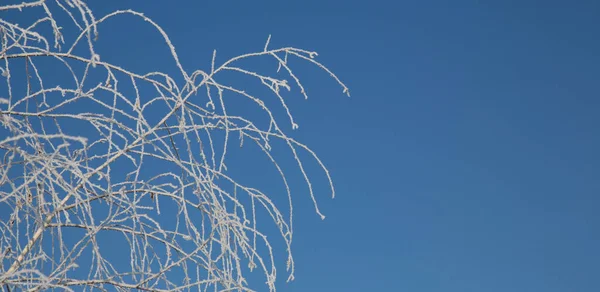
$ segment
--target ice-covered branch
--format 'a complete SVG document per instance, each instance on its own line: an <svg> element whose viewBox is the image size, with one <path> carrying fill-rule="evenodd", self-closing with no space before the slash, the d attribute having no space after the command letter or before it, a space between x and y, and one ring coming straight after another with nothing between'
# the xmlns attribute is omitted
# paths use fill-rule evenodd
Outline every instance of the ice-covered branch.
<svg viewBox="0 0 600 292"><path fill-rule="evenodd" d="M292 254L292 191L288 181L289 165L283 165L272 150L276 140L285 147L306 185L317 214L324 218L317 204L317 193L310 178L314 175L324 175L335 196L332 180L324 164L311 149L289 136L284 129L298 127L287 98L289 93L297 90L301 96L308 97L299 72L294 71L288 60L293 58L310 63L330 74L346 94L349 89L326 67L315 59L317 53L291 47L271 48L271 35L263 48L217 63L215 50L208 70L186 70L170 38L160 25L141 13L131 10L116 11L97 19L85 2L80 0L41 0L0 6L0 205L0 285L3 289L36 291L53 288L72 290L83 286L92 289L126 291L133 289L152 291L210 290L221 291L253 291L246 275L254 269L260 270L270 291L276 290L278 252L273 241L278 240L286 247L288 280L293 279L294 265ZM158 43L166 45L169 55L164 59L175 64L175 72L137 72L101 58L103 52L94 45L102 24L116 17L128 17L158 31ZM280 205L274 195L244 184L229 171L232 141L239 138L239 146L254 144L276 171L288 204ZM248 67L243 60L270 59L275 66L270 73ZM11 13L27 13L31 23L19 25L2 17ZM246 113L235 104L243 98L256 108ZM305 166L311 162L322 169L322 174L313 173ZM266 88L267 95L255 93L256 85ZM285 126L279 126L279 112L283 112ZM305 161L299 152L306 152L313 160ZM279 231L267 234L269 223Z"/></svg>

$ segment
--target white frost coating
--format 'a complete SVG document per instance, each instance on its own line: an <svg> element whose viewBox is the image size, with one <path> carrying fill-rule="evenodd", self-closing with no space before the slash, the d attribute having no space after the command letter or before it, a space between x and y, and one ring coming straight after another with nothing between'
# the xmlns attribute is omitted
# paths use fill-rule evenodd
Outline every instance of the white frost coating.
<svg viewBox="0 0 600 292"><path fill-rule="evenodd" d="M152 291L251 291L244 274L256 268L261 271L270 291L276 291L276 254L270 241L276 234L265 235L257 218L270 218L286 247L288 280L294 280L294 262L291 251L293 228L291 191L285 171L272 152L273 140L283 141L300 170L317 214L322 217L308 171L298 152L307 152L322 170L336 196L328 170L312 150L287 135L280 127L268 102L277 100L292 129L298 128L284 95L295 87L304 97L309 98L299 77L288 63L289 57L307 61L330 74L347 95L349 90L330 70L316 60L317 53L291 47L272 48L270 34L262 50L234 57L218 65L213 51L209 71L186 71L167 33L156 23L141 13L131 10L119 10L97 19L82 0L40 0L0 6L0 13L27 13L31 23L19 25L0 18L0 81L7 86L0 86L0 273L0 288L11 291L38 291L56 288L68 291L90 290L129 291L134 289ZM106 61L110 59L93 48L102 24L115 17L129 17L158 31L156 44L166 44L177 74L157 72L139 73ZM282 212L269 195L238 182L226 169L233 163L227 159L230 134L238 135L241 147L254 143L274 166L283 182L288 203L286 212ZM267 117L268 125L260 126L253 115L244 115L227 109L238 99L248 99ZM246 76L265 86L273 95L261 97L221 76L231 74ZM241 59L270 58L278 64L271 73L261 73L242 67ZM105 238L125 244L119 252L128 258L115 261ZM59 85L45 86L44 80L59 71L65 74ZM66 27L79 33L73 40L63 34ZM278 73L282 67L290 80L282 79ZM48 61L63 68L48 67Z"/></svg>

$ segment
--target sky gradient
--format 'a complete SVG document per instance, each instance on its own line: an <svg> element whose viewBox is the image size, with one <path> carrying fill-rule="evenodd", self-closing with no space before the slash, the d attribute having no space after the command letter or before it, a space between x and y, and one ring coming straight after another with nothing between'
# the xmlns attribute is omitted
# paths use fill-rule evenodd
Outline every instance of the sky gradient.
<svg viewBox="0 0 600 292"><path fill-rule="evenodd" d="M207 67L213 48L224 58L262 48L268 34L273 34L272 46L293 46L319 51L319 58L350 86L351 98L344 97L327 75L307 66L303 76L310 99L290 101L299 126L295 137L313 148L330 168L339 196L330 201L325 184L320 184L319 202L328 219L321 221L314 213L309 197L296 193L294 249L297 267L296 280L289 284L279 283L280 291L406 291L417 292L514 291L594 291L600 289L600 177L600 108L598 80L600 75L599 2L590 1L319 1L222 1L166 5L162 2L124 2L119 6L138 9L162 25L170 35L186 68ZM113 9L117 6L102 4L97 9ZM142 69L144 58L132 58ZM128 38L132 43L144 35Z"/></svg>
<svg viewBox="0 0 600 292"><path fill-rule="evenodd" d="M344 96L339 86L320 70L296 62L310 98L305 101L297 94L289 101L300 129L290 134L313 149L327 165L334 180L338 196L331 201L325 180L320 179L317 167L312 165L320 207L327 217L323 222L317 216L299 175L289 182L295 187L294 252L296 263L296 281L286 284L284 272L279 274L278 291L291 291L529 292L600 291L600 85L600 1L480 1L472 0L442 1L273 1L123 1L89 1L97 17L114 10L130 8L144 13L164 28L176 47L186 69L209 68L213 49L224 59L243 53L261 50L270 33L272 46L292 46L317 51L320 59L350 87L351 98ZM119 29L120 21L109 22L100 28L99 47L105 58L141 73L173 65L151 57L168 51L162 43L154 46L144 41L158 38L156 32L137 20L125 19L131 26ZM102 32L114 30L121 46L112 53L107 41L103 43ZM257 172L242 179L267 184L269 180Z"/></svg>

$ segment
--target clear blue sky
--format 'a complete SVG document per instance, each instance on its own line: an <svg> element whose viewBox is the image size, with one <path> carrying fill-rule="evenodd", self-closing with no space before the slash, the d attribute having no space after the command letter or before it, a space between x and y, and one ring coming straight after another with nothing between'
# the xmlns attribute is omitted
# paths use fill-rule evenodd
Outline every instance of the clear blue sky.
<svg viewBox="0 0 600 292"><path fill-rule="evenodd" d="M600 291L600 28L600 1L415 1L171 1L125 1L89 2L99 16L117 8L131 8L145 13L163 26L173 39L186 69L207 68L213 48L223 57L261 49L269 33L273 35L273 46L293 46L318 51L319 57L349 85L352 98L343 96L339 87L322 73L307 67L303 74L310 97L308 101L292 102L299 127L294 137L312 147L330 168L339 196L331 201L325 185L317 182L321 207L328 219L321 221L314 213L309 197L296 190L295 236L296 280L288 285L280 280L279 291L531 292ZM143 73L161 61L145 58L165 47L136 48L122 59ZM123 38L125 51L153 31L136 21Z"/></svg>
<svg viewBox="0 0 600 292"><path fill-rule="evenodd" d="M300 127L296 137L312 146L330 167L339 193L334 201L323 195L319 201L328 218L321 222L314 213L306 196L297 196L295 251L297 263L297 281L280 287L281 291L360 291L461 292L600 291L600 51L600 1L338 1L203 1L196 4L167 5L163 2L128 2L122 6L138 7L170 32L185 63L206 66L212 48L227 56L260 48L268 34L273 34L273 44L298 46L318 51L322 59L350 86L352 98L344 98L336 85L314 70L308 72L310 100L298 103L295 111Z"/></svg>

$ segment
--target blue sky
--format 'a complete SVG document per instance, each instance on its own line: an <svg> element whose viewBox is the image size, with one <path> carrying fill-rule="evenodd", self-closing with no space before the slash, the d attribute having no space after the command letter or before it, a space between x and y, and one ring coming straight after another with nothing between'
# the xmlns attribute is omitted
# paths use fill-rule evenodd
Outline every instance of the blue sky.
<svg viewBox="0 0 600 292"><path fill-rule="evenodd" d="M600 197L600 138L599 91L600 61L599 22L600 4L595 1L344 1L221 1L217 3L174 6L161 4L139 7L169 31L184 60L204 66L213 48L229 56L261 46L267 34L273 34L273 45L291 45L319 51L321 59L350 86L352 98L344 98L336 85L326 79L326 75L307 70L311 99L294 105L300 127L296 137L314 148L329 166L339 193L335 201L322 196L320 202L328 218L321 222L312 211L308 197L297 196L295 254L297 262L297 281L279 287L283 291L594 291L600 289Z"/></svg>
<svg viewBox="0 0 600 292"><path fill-rule="evenodd" d="M279 291L407 291L416 292L515 291L600 291L600 150L600 86L600 19L599 1L318 1L178 1L174 4L157 1L113 1L90 4L98 16L118 8L130 8L141 11L163 26L177 47L181 60L188 70L208 67L213 48L224 58L261 49L268 35L273 34L272 46L293 46L318 51L320 57L350 88L352 96L348 99L326 74L307 66L301 73L311 98L304 102L299 95L291 104L300 127L293 135L318 153L332 173L338 196L329 200L325 181L316 181L320 205L327 218L324 222L316 216L309 197L296 190L295 235L296 280L289 284L279 281ZM164 64L151 56L165 51L164 45L140 48L138 41L156 36L141 23L134 22L120 37L124 47L102 58L115 58L142 72ZM301 177L290 182L301 187ZM108 24L103 29L118 27L118 23ZM263 180L259 175L245 179Z"/></svg>

